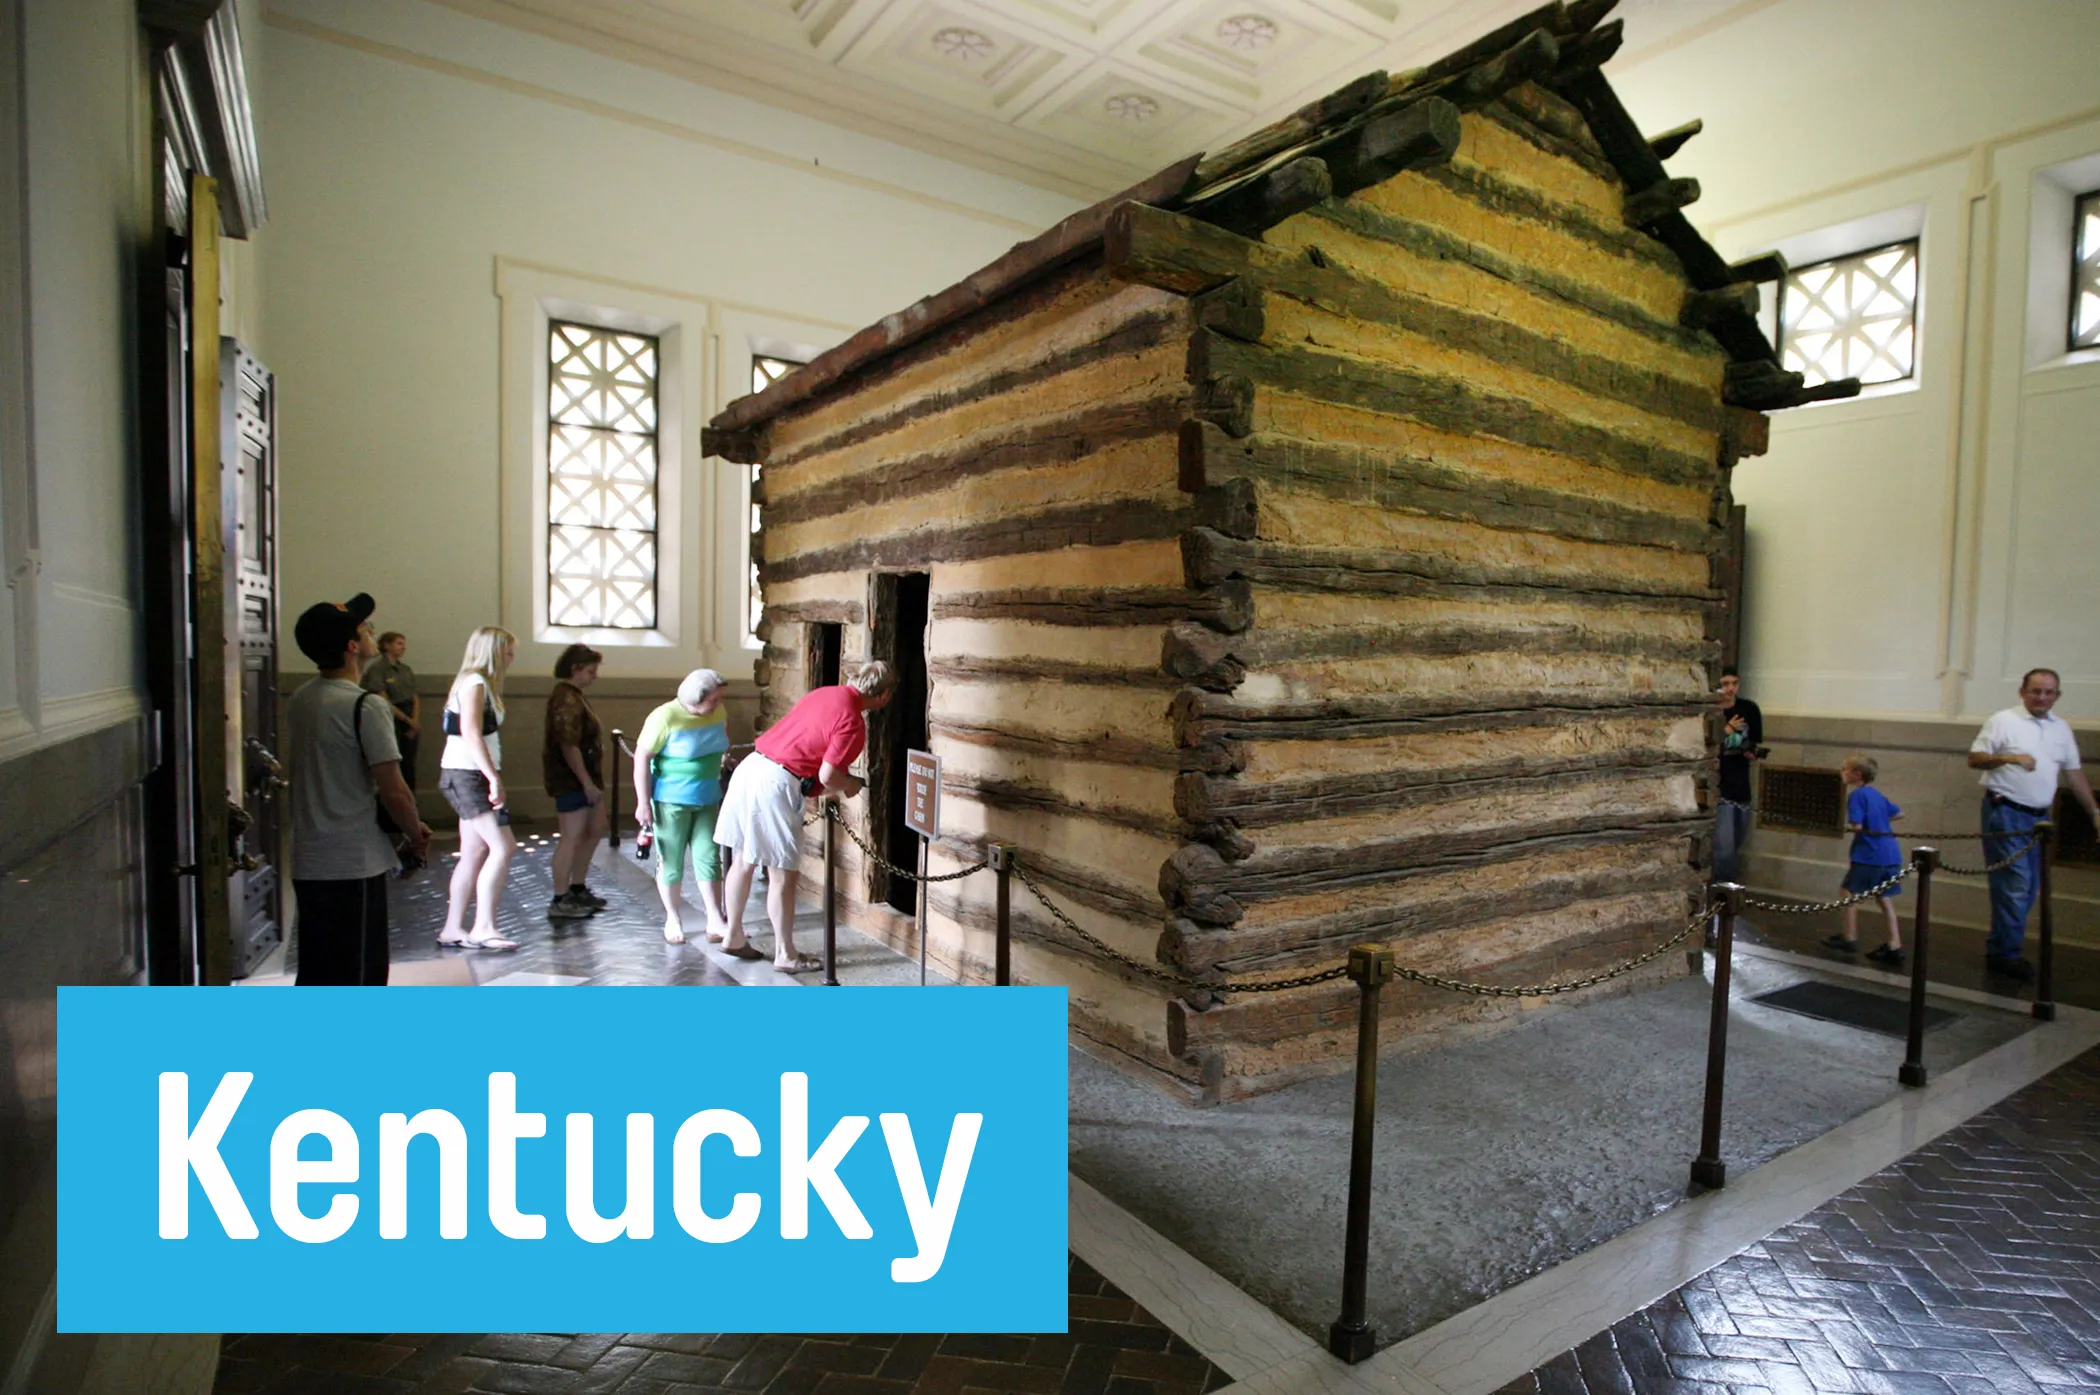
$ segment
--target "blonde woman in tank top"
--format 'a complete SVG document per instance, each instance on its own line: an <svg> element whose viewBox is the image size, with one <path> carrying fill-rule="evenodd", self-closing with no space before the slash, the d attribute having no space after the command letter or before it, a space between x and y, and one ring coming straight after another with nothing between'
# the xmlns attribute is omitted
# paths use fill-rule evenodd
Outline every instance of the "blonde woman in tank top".
<svg viewBox="0 0 2100 1395"><path fill-rule="evenodd" d="M458 862L452 875L446 924L438 939L440 944L489 950L515 950L518 944L498 934L496 920L510 862L516 849L501 771L502 682L515 654L515 636L500 627L484 626L471 635L443 711L446 738L438 787L459 816L461 842ZM469 901L474 905L474 927L470 934L464 927Z"/></svg>

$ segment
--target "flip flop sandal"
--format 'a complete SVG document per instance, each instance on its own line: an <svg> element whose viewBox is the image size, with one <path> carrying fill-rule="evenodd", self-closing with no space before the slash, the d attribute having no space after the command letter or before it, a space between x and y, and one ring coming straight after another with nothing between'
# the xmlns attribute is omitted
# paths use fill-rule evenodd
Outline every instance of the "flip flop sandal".
<svg viewBox="0 0 2100 1395"><path fill-rule="evenodd" d="M760 950L747 940L744 945L732 948L724 945L722 952L741 960L751 961L764 959L768 957L764 951Z"/></svg>
<svg viewBox="0 0 2100 1395"><path fill-rule="evenodd" d="M820 971L824 965L819 957L806 953L798 953L792 966L777 963L773 965L777 972L794 975Z"/></svg>
<svg viewBox="0 0 2100 1395"><path fill-rule="evenodd" d="M519 948L519 943L496 935L484 937L469 936L461 942L461 947L494 952L502 952L513 951Z"/></svg>
<svg viewBox="0 0 2100 1395"><path fill-rule="evenodd" d="M436 944L442 947L462 947L468 944L468 937L463 936L455 938L448 938L441 934L435 937Z"/></svg>

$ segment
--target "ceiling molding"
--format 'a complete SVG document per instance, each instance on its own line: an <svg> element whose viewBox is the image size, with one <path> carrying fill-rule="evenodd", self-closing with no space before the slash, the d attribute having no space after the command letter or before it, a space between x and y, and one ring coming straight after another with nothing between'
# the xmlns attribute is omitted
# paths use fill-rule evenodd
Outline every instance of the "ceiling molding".
<svg viewBox="0 0 2100 1395"><path fill-rule="evenodd" d="M714 62L669 54L647 42L526 10L506 0L429 0L446 8L750 99L1086 202L1128 185L1155 166L1150 163L1099 156L1063 142L1018 133L1002 123L975 121L964 111L828 65L821 83L749 40L725 35L713 49Z"/></svg>

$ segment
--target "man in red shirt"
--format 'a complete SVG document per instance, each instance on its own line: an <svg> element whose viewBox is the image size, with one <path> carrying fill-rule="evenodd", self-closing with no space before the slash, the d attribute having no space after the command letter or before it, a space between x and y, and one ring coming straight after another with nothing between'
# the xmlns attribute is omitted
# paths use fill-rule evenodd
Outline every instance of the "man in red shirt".
<svg viewBox="0 0 2100 1395"><path fill-rule="evenodd" d="M767 907L776 942L774 968L788 974L820 969L822 961L794 950L793 925L797 905L802 801L827 794L850 798L860 794L864 783L848 769L867 744L865 714L882 708L894 697L895 678L888 665L876 660L863 666L846 684L815 689L798 701L788 714L758 737L754 753L736 766L725 793L716 824L715 841L735 854L725 880L730 944L743 940L743 913L757 865L769 868Z"/></svg>

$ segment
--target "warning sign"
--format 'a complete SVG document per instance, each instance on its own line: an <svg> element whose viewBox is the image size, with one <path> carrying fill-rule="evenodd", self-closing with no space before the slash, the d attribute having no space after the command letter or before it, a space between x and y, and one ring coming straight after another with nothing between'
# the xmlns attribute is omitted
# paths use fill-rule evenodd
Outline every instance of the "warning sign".
<svg viewBox="0 0 2100 1395"><path fill-rule="evenodd" d="M930 752L911 750L907 754L905 822L908 828L930 840L939 837L940 760Z"/></svg>

